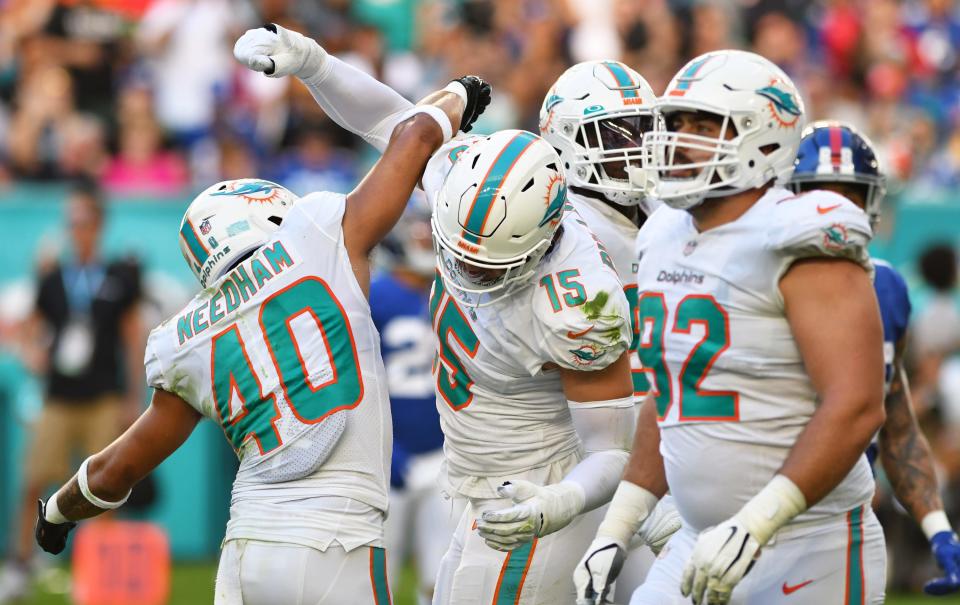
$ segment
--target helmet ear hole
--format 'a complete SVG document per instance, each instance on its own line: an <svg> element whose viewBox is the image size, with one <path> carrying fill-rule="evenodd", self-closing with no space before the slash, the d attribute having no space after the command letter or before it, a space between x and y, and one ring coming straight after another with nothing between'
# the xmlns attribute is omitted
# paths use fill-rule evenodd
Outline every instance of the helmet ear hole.
<svg viewBox="0 0 960 605"><path fill-rule="evenodd" d="M274 215L267 218L268 221L277 225L278 226L280 226L282 222L283 218L279 216Z"/></svg>
<svg viewBox="0 0 960 605"><path fill-rule="evenodd" d="M759 148L761 152L765 155L769 155L773 153L780 148L780 143L770 143L772 144L765 145Z"/></svg>
<svg viewBox="0 0 960 605"><path fill-rule="evenodd" d="M521 192L525 192L526 191L532 187L534 183L534 178L531 178L524 186L521 190Z"/></svg>

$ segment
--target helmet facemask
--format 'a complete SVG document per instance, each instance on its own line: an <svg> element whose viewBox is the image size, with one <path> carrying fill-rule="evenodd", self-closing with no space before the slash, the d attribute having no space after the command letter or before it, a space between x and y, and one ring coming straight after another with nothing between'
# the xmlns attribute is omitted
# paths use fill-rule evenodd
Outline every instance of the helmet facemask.
<svg viewBox="0 0 960 605"><path fill-rule="evenodd" d="M624 205L634 205L641 202L646 197L641 187L632 177L632 173L643 169L646 164L646 151L643 145L643 135L653 130L653 117L649 112L633 108L614 112L607 112L596 117L582 120L573 137L575 143L573 163L571 167L585 187L603 194L612 201Z"/></svg>
<svg viewBox="0 0 960 605"><path fill-rule="evenodd" d="M648 173L656 182L656 196L672 207L684 209L699 205L705 198L732 194L745 190L739 184L741 158L740 153L740 141L742 137L730 114L675 109L659 111L662 119L654 131L644 136L644 145L648 154ZM708 120L717 125L715 135L706 135L680 131L683 121L693 122L693 130L699 130L698 124Z"/></svg>
<svg viewBox="0 0 960 605"><path fill-rule="evenodd" d="M531 284L536 268L547 251L552 240L544 240L537 243L535 247L523 256L503 261L484 260L457 248L451 244L434 224L434 248L439 264L440 273L446 287L458 295L459 301L474 307L488 306Z"/></svg>

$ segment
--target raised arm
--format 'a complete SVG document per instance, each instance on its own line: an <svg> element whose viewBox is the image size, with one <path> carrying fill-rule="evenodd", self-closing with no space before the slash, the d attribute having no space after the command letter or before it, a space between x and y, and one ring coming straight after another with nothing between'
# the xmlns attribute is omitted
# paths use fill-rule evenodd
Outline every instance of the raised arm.
<svg viewBox="0 0 960 605"><path fill-rule="evenodd" d="M381 152L385 150L396 127L413 105L394 90L362 71L328 54L317 42L298 33L273 24L269 24L260 28L248 30L235 44L234 53L237 60L253 70L262 72L270 77L295 76L303 82L319 105L338 125L362 138ZM467 133L485 105L473 104L473 110L452 123Z"/></svg>
<svg viewBox="0 0 960 605"><path fill-rule="evenodd" d="M383 155L357 187L348 195L343 221L344 242L354 271L362 288L367 292L369 285L369 253L393 227L402 214L413 191L420 179L431 155L441 144L452 137L453 124L459 124L465 112L475 114L479 99L489 98L489 86L477 77L469 76L453 82L446 89L433 93L403 114Z"/></svg>

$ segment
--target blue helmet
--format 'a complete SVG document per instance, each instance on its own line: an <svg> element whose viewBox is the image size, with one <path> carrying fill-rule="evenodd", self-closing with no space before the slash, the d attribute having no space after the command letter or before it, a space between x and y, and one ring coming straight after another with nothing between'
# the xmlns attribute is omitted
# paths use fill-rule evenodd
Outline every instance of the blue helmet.
<svg viewBox="0 0 960 605"><path fill-rule="evenodd" d="M789 185L796 192L810 190L829 183L850 183L864 188L865 210L874 226L878 220L880 213L880 206L886 191L886 177L882 170L873 145L866 136L860 133L851 125L835 121L817 121L804 130L795 162L795 169Z"/></svg>

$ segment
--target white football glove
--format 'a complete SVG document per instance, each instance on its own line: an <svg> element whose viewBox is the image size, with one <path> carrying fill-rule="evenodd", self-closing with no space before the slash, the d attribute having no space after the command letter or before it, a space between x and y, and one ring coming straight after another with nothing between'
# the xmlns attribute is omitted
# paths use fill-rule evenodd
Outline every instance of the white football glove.
<svg viewBox="0 0 960 605"><path fill-rule="evenodd" d="M248 30L235 42L234 55L237 60L252 70L262 72L268 76L276 78L291 75L302 78L314 75L323 67L327 53L317 42L298 33L274 24L267 24L260 28Z"/></svg>
<svg viewBox="0 0 960 605"><path fill-rule="evenodd" d="M509 551L519 547L537 537L541 537L562 529L581 512L585 499L582 488L575 483L567 481L542 487L525 480L514 480L502 484L497 490L500 497L513 499L514 505L504 509L484 512L477 521L477 530L488 546L499 551Z"/></svg>
<svg viewBox="0 0 960 605"><path fill-rule="evenodd" d="M612 591L613 585L626 558L626 549L614 539L600 535L593 541L580 561L575 568L573 577L576 589L576 605L600 605L607 602L607 598Z"/></svg>
<svg viewBox="0 0 960 605"><path fill-rule="evenodd" d="M671 496L668 495L662 498L638 530L637 535L651 550L657 556L669 540L680 528L682 524L682 520Z"/></svg>
<svg viewBox="0 0 960 605"><path fill-rule="evenodd" d="M694 604L724 605L728 602L735 587L751 568L762 546L749 532L741 520L734 516L727 521L700 533L682 576L681 593L692 598Z"/></svg>

